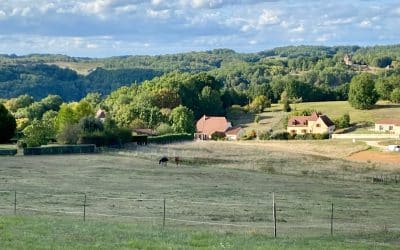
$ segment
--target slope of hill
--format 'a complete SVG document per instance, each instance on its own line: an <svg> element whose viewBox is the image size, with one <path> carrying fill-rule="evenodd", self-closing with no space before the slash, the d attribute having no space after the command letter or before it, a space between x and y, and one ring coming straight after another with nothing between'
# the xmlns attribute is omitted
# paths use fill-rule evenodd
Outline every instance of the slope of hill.
<svg viewBox="0 0 400 250"><path fill-rule="evenodd" d="M271 86L275 84L283 84L288 81L288 77L297 78L301 81L311 85L334 87L347 83L361 69L349 67L343 64L343 56L348 53L352 55L355 63L362 63L383 68L390 64L397 65L396 61L400 56L400 45L393 45L389 46L362 47L354 46L325 47L321 46L294 46L282 47L256 53L240 53L227 49L217 49L210 51L151 56L119 56L107 58L89 58L71 57L63 55L35 54L23 56L9 55L0 55L0 98L8 98L23 94L29 94L38 99L49 94L60 94L64 100L78 100L89 92L96 91L105 94L121 86L128 85L134 82L140 83L160 75L174 71L194 73L207 71L214 75L228 87L233 87L240 90L246 90L253 85L267 84Z"/></svg>

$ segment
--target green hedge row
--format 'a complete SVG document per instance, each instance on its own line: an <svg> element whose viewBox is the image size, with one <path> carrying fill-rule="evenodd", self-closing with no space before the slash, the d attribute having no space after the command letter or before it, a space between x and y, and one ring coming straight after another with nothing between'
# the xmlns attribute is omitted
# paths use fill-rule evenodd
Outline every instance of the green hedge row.
<svg viewBox="0 0 400 250"><path fill-rule="evenodd" d="M46 155L65 154L90 153L94 153L96 150L96 146L92 144L88 144L90 145L62 145L58 146L38 147L32 147L24 148L23 152L25 156L26 155Z"/></svg>
<svg viewBox="0 0 400 250"><path fill-rule="evenodd" d="M132 132L128 129L114 129L116 130L100 132L92 133L85 134L81 136L78 142L78 144L95 144L96 146L119 147L123 146L123 144L127 143L132 141Z"/></svg>
<svg viewBox="0 0 400 250"><path fill-rule="evenodd" d="M0 156L13 156L17 154L17 149L0 149Z"/></svg>
<svg viewBox="0 0 400 250"><path fill-rule="evenodd" d="M148 143L165 144L169 143L185 141L189 141L193 140L193 134L189 134L184 133L180 134L169 134L165 135L148 137Z"/></svg>

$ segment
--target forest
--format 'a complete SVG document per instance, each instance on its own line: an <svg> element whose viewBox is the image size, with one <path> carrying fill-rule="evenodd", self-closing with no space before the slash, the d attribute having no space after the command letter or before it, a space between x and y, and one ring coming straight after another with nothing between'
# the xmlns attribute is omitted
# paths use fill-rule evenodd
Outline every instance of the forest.
<svg viewBox="0 0 400 250"><path fill-rule="evenodd" d="M45 144L53 140L63 144L74 144L96 138L111 140L129 138L133 130L139 128L148 128L156 131L158 135L190 133L194 132L194 121L203 115L224 115L239 109L244 112L259 113L273 103L282 102L285 111L290 112L290 103L318 101L347 100L356 109L371 109L379 99L400 103L400 45L361 48L357 46L328 47L310 46L284 47L252 54L241 54L228 49L159 56L130 56L99 59L75 58L59 55L32 55L26 56L0 55L0 96L1 116L9 122L3 126L3 130L11 131L9 136L0 140L6 142L17 132L18 137L30 146ZM71 68L59 67L63 63L70 63L76 67L80 65L97 65L86 74L79 74ZM108 114L106 121L100 121L94 116L99 108ZM344 61L345 56L351 59Z"/></svg>
<svg viewBox="0 0 400 250"><path fill-rule="evenodd" d="M145 81L161 75L173 72L188 73L196 73L205 72L222 82L224 89L233 90L244 94L251 99L260 88L264 89L268 97L273 101L278 101L280 95L287 84L293 85L293 93L288 93L294 97L301 98L305 101L347 100L348 84L354 75L364 71L373 73L377 78L382 79L389 75L396 78L399 73L398 64L400 60L400 45L370 47L348 46L329 47L317 46L296 46L282 47L255 53L240 53L227 49L217 49L210 51L153 56L122 56L98 59L94 58L88 58L70 57L62 55L38 54L24 56L8 55L0 55L0 98L10 98L25 94L32 96L35 100L39 100L50 94L60 95L64 101L75 101L79 100L91 92L99 92L104 96L122 86L128 86L134 83L140 84ZM77 68L89 65L93 66L85 75L79 74L72 68L60 67L64 64L70 64ZM343 59L346 54L351 55L353 66L345 65Z"/></svg>

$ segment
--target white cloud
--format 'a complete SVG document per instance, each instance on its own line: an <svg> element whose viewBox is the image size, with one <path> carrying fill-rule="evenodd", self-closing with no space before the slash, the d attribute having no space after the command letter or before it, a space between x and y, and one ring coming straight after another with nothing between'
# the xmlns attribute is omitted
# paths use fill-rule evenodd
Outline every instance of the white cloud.
<svg viewBox="0 0 400 250"><path fill-rule="evenodd" d="M222 4L225 2L222 0L180 0L182 6L186 6L194 8L216 8L222 6Z"/></svg>
<svg viewBox="0 0 400 250"><path fill-rule="evenodd" d="M328 34L323 34L317 37L316 40L318 42L327 42L332 39L332 38L336 36L336 34L334 33L330 33Z"/></svg>
<svg viewBox="0 0 400 250"><path fill-rule="evenodd" d="M371 21L367 20L362 20L364 21L360 22L359 26L363 28L368 28L372 26L372 25Z"/></svg>
<svg viewBox="0 0 400 250"><path fill-rule="evenodd" d="M259 16L258 23L260 25L269 25L276 24L279 22L279 18L277 13L271 10L265 9L263 9L263 11L261 15Z"/></svg>
<svg viewBox="0 0 400 250"><path fill-rule="evenodd" d="M350 17L346 18L340 18L329 20L324 21L323 24L323 25L327 26L338 25L350 24L354 22L355 18L353 17Z"/></svg>
<svg viewBox="0 0 400 250"><path fill-rule="evenodd" d="M158 11L150 9L147 10L147 15L150 17L155 18L166 19L170 17L170 13L169 10L162 10Z"/></svg>
<svg viewBox="0 0 400 250"><path fill-rule="evenodd" d="M136 12L138 8L137 7L136 5L127 5L125 6L119 6L115 8L115 12L118 14L128 13L132 13Z"/></svg>
<svg viewBox="0 0 400 250"><path fill-rule="evenodd" d="M7 18L7 14L4 12L6 11L0 10L0 20Z"/></svg>
<svg viewBox="0 0 400 250"><path fill-rule="evenodd" d="M96 49L100 46L98 44L92 43L87 43L86 46L86 48L91 49Z"/></svg>

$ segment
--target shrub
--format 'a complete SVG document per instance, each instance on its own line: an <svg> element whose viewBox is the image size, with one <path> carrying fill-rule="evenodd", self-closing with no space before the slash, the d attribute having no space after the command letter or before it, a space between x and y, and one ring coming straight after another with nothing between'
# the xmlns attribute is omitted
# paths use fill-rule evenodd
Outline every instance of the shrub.
<svg viewBox="0 0 400 250"><path fill-rule="evenodd" d="M26 142L27 146L32 147L36 146L45 145L50 141L52 140L53 132L53 128L48 124L41 121L35 119L35 120L32 121L31 125L27 126L23 131L24 137L24 141Z"/></svg>
<svg viewBox="0 0 400 250"><path fill-rule="evenodd" d="M288 100L285 100L283 104L283 110L286 112L290 112L292 109Z"/></svg>
<svg viewBox="0 0 400 250"><path fill-rule="evenodd" d="M81 131L86 132L92 132L105 130L103 124L100 119L98 119L92 116L86 116L82 118L81 118L79 122L79 127Z"/></svg>
<svg viewBox="0 0 400 250"><path fill-rule="evenodd" d="M134 129L147 128L147 127L146 123L142 120L138 118L134 119L129 125L129 128Z"/></svg>
<svg viewBox="0 0 400 250"><path fill-rule="evenodd" d="M63 128L58 134L57 137L57 141L61 144L77 144L78 141L81 133L82 131L79 125L77 124L66 124Z"/></svg>
<svg viewBox="0 0 400 250"><path fill-rule="evenodd" d="M267 132L262 132L258 134L258 138L261 140L270 140L271 138L271 132L269 131L265 131Z"/></svg>
<svg viewBox="0 0 400 250"><path fill-rule="evenodd" d="M215 132L211 135L211 139L214 140L224 140L226 136L224 132L221 132L217 131Z"/></svg>
<svg viewBox="0 0 400 250"><path fill-rule="evenodd" d="M251 140L257 137L257 134L255 130L249 130L240 138L243 140Z"/></svg>
<svg viewBox="0 0 400 250"><path fill-rule="evenodd" d="M343 116L335 120L334 121L335 127L339 129L342 128L346 128L350 126L350 118L349 114L344 114Z"/></svg>
<svg viewBox="0 0 400 250"><path fill-rule="evenodd" d="M169 124L165 123L161 123L156 129L157 134L159 135L170 134L174 133L174 130Z"/></svg>
<svg viewBox="0 0 400 250"><path fill-rule="evenodd" d="M324 133L322 134L314 134L313 137L316 141L317 140L329 139L329 133Z"/></svg>
<svg viewBox="0 0 400 250"><path fill-rule="evenodd" d="M395 103L400 103L400 88L395 88L392 92L390 96L391 101Z"/></svg>
<svg viewBox="0 0 400 250"><path fill-rule="evenodd" d="M275 174L276 172L275 168L271 166L262 166L260 169L265 172L272 174Z"/></svg>
<svg viewBox="0 0 400 250"><path fill-rule="evenodd" d="M292 138L292 137L288 132L284 131L277 131L273 133L272 134L270 138L276 140L287 140Z"/></svg>
<svg viewBox="0 0 400 250"><path fill-rule="evenodd" d="M189 141L193 140L193 134L181 133L183 134L172 134L157 136L148 137L148 142L151 143L158 143L163 144L176 142L183 141Z"/></svg>

